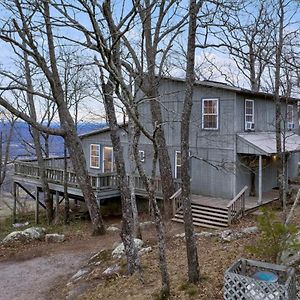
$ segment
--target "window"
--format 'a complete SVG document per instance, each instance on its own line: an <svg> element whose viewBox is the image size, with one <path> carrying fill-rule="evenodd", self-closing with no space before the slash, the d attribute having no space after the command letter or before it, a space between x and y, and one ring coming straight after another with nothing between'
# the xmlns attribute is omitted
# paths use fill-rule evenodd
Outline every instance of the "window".
<svg viewBox="0 0 300 300"><path fill-rule="evenodd" d="M145 151L143 150L139 150L140 161L143 162L145 162Z"/></svg>
<svg viewBox="0 0 300 300"><path fill-rule="evenodd" d="M93 168L100 168L100 145L98 144L91 144L90 147L90 167Z"/></svg>
<svg viewBox="0 0 300 300"><path fill-rule="evenodd" d="M203 99L202 102L202 128L205 129L218 129L218 109L219 111L218 104L218 99Z"/></svg>
<svg viewBox="0 0 300 300"><path fill-rule="evenodd" d="M254 130L254 100L250 100L246 99L245 102L245 130Z"/></svg>
<svg viewBox="0 0 300 300"><path fill-rule="evenodd" d="M113 153L113 149L114 148L105 146L104 148L103 146L103 171L104 173L107 172L109 173L114 171L114 164Z"/></svg>
<svg viewBox="0 0 300 300"><path fill-rule="evenodd" d="M292 129L294 128L293 113L293 105L287 105L287 123L288 129Z"/></svg>
<svg viewBox="0 0 300 300"><path fill-rule="evenodd" d="M181 179L181 152L179 151L175 151L175 178L177 179Z"/></svg>

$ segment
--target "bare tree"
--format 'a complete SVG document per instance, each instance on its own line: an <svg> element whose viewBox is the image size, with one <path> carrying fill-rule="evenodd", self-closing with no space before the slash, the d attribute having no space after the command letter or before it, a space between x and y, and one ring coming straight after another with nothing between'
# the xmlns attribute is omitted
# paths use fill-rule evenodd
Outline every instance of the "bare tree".
<svg viewBox="0 0 300 300"><path fill-rule="evenodd" d="M196 242L194 234L191 201L191 185L190 162L189 148L190 126L191 113L193 104L193 88L195 81L195 74L194 70L195 62L196 40L197 20L197 14L202 4L201 0L197 5L196 0L191 0L189 8L189 21L188 40L187 53L186 76L186 84L185 97L183 105L181 127L181 161L182 183L182 197L185 232L188 266L188 275L190 283L197 283L200 279L200 274Z"/></svg>
<svg viewBox="0 0 300 300"><path fill-rule="evenodd" d="M28 115L14 107L2 95L0 98L0 104L11 112L38 129L46 133L58 135L62 135L64 138L69 151L73 166L76 172L78 182L82 190L92 221L94 234L101 234L105 231L103 222L96 200L93 190L91 186L86 168L86 164L84 155L80 140L78 136L74 122L64 98L64 92L57 64L57 58L55 48L55 40L50 15L49 2L29 4L22 3L18 0L15 0L4 6L7 12L12 11L14 15L9 19L3 21L1 25L0 36L1 40L11 45L13 49L17 48L27 53L44 74L48 81L52 94L51 100L56 103L60 120L60 128L48 128L38 123ZM38 31L42 38L45 38L49 60L44 57L43 49L39 49L36 39ZM39 14L40 19L42 28L38 27L35 21ZM19 84L18 89L26 89L23 84ZM33 36L33 30L35 30L35 34ZM31 92L33 95L37 92ZM26 48L22 45L25 44Z"/></svg>

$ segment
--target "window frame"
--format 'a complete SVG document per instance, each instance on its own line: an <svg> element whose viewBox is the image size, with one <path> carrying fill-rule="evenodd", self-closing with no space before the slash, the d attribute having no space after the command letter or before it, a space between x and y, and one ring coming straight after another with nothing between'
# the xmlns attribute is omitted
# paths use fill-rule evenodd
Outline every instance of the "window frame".
<svg viewBox="0 0 300 300"><path fill-rule="evenodd" d="M100 144L96 144L92 143L94 144L90 144L90 168L95 169L100 169L101 167L101 146ZM93 166L92 163L92 147L95 146L98 148L99 155L93 155L93 157L98 157L98 166Z"/></svg>
<svg viewBox="0 0 300 300"><path fill-rule="evenodd" d="M102 166L101 171L102 169L102 173L113 173L115 169L114 156L114 154L113 147L109 145L105 145L107 146L102 146L102 159L101 157ZM108 171L110 172L105 172L104 169L105 166L103 165L105 164L104 159L104 151L105 153L104 149L106 148L110 148L112 151L112 170Z"/></svg>
<svg viewBox="0 0 300 300"><path fill-rule="evenodd" d="M244 121L245 119L244 126L244 130L247 131L254 131L255 129L255 106L254 102L256 102L252 99L245 99L244 104ZM247 121L247 116L251 116L252 118L251 124L252 123L254 124L254 128L252 129L247 129L247 122L251 122L249 121ZM247 108L246 102L247 104L247 102L251 102L252 104L252 114L247 114L246 110Z"/></svg>
<svg viewBox="0 0 300 300"><path fill-rule="evenodd" d="M288 104L287 107L287 125L292 124L294 124L294 105L292 104ZM292 120L293 121L289 122L288 117L289 111L289 107L293 108L291 110L291 118Z"/></svg>
<svg viewBox="0 0 300 300"><path fill-rule="evenodd" d="M175 179L182 179L177 177L178 175L177 171L177 167L180 167L181 169L181 164L179 165L177 165L177 158L178 152L181 156L181 151L179 150L175 150L175 156L174 171L174 175Z"/></svg>
<svg viewBox="0 0 300 300"><path fill-rule="evenodd" d="M219 98L203 98L202 101L202 112L201 110L202 118L202 126L201 126L203 130L219 130ZM204 113L204 103L207 101L216 101L217 103L216 107L217 113L212 114L210 113ZM216 127L212 128L208 128L204 126L204 117L205 115L209 115L216 116Z"/></svg>
<svg viewBox="0 0 300 300"><path fill-rule="evenodd" d="M139 150L139 154L140 160L141 162L145 162L145 151L143 150Z"/></svg>

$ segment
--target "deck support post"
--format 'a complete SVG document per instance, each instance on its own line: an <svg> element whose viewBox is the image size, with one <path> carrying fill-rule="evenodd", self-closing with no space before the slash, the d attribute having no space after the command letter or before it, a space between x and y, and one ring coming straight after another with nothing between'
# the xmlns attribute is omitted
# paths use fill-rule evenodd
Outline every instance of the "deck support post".
<svg viewBox="0 0 300 300"><path fill-rule="evenodd" d="M39 189L40 188L36 187L36 199L35 214L35 223L38 224L39 224Z"/></svg>
<svg viewBox="0 0 300 300"><path fill-rule="evenodd" d="M262 155L259 155L259 179L258 177L259 181L259 187L258 204L261 204L262 202Z"/></svg>
<svg viewBox="0 0 300 300"><path fill-rule="evenodd" d="M57 190L55 194L56 208L56 212L55 210L56 214L56 219L59 220L59 203L60 205L59 198L59 193Z"/></svg>
<svg viewBox="0 0 300 300"><path fill-rule="evenodd" d="M17 207L17 195L18 195L17 191L18 187L16 183L17 182L13 182L13 200L14 198L13 207L13 215L12 222L13 224L16 223L16 219Z"/></svg>

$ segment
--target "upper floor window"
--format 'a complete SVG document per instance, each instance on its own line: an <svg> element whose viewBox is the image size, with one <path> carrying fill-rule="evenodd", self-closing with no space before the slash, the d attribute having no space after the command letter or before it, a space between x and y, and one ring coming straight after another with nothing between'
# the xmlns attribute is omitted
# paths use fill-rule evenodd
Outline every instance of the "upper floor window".
<svg viewBox="0 0 300 300"><path fill-rule="evenodd" d="M254 100L250 100L246 99L245 102L245 130L254 130Z"/></svg>
<svg viewBox="0 0 300 300"><path fill-rule="evenodd" d="M93 168L100 168L100 145L98 144L91 144L90 147L90 167Z"/></svg>
<svg viewBox="0 0 300 300"><path fill-rule="evenodd" d="M202 128L205 129L218 129L218 109L219 111L218 99L203 99L202 102Z"/></svg>
<svg viewBox="0 0 300 300"><path fill-rule="evenodd" d="M105 146L104 148L103 146L103 171L104 173L108 172L109 173L114 171L114 163L113 148L109 146Z"/></svg>
<svg viewBox="0 0 300 300"><path fill-rule="evenodd" d="M293 105L287 105L287 126L289 130L290 130L294 128L293 113Z"/></svg>
<svg viewBox="0 0 300 300"><path fill-rule="evenodd" d="M175 151L175 178L177 179L181 179L181 152L179 151Z"/></svg>
<svg viewBox="0 0 300 300"><path fill-rule="evenodd" d="M145 151L143 150L139 150L139 154L140 160L141 162L145 162Z"/></svg>

